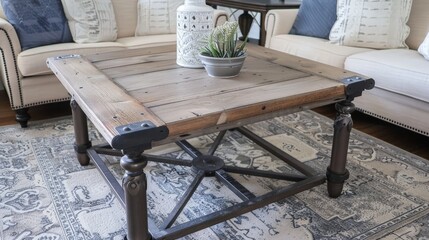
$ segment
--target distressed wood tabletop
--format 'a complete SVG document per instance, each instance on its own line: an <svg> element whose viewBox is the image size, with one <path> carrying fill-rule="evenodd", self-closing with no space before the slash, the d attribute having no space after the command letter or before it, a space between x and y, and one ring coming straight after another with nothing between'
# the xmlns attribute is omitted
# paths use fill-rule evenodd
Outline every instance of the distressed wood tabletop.
<svg viewBox="0 0 429 240"><path fill-rule="evenodd" d="M176 50L174 45L134 50L125 50L87 56L62 56L48 59L48 65L106 140L110 142L119 133L116 127L142 121L150 121L156 126L167 126L169 133L168 139L161 140L158 144L225 129L331 103L345 99L345 85L340 81L358 74L319 63L254 45L248 43L248 56L239 75L233 78L215 78L208 76L204 69L183 68L176 64Z"/></svg>

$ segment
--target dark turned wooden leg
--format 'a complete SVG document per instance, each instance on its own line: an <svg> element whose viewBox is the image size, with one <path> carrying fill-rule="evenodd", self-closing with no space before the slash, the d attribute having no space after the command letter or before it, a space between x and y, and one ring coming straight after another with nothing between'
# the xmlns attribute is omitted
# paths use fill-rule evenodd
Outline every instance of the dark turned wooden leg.
<svg viewBox="0 0 429 240"><path fill-rule="evenodd" d="M347 180L349 176L349 172L346 168L347 155L349 140L350 132L352 128L353 124L350 113L355 110L354 104L349 101L343 101L335 105L337 112L337 116L334 123L334 134L333 139L331 160L330 165L327 170L328 192L329 196L335 198L341 195L341 194L345 180Z"/></svg>
<svg viewBox="0 0 429 240"><path fill-rule="evenodd" d="M239 25L240 30L242 34L242 37L240 37L240 40L244 41L245 39L248 35L250 31L253 20L253 17L247 12L249 11L244 11L239 17L238 19Z"/></svg>
<svg viewBox="0 0 429 240"><path fill-rule="evenodd" d="M146 176L143 170L147 163L147 159L142 155L143 151L133 150L131 151L123 151L125 155L121 158L120 165L126 171L122 181L122 185L124 190L126 209L128 233L126 238L129 240L146 240L151 239L148 229L147 201L146 197L147 185Z"/></svg>
<svg viewBox="0 0 429 240"><path fill-rule="evenodd" d="M29 114L28 113L29 108L22 108L24 109L19 109L15 111L16 113L16 121L20 124L22 128L26 128L28 123L28 120L31 118Z"/></svg>
<svg viewBox="0 0 429 240"><path fill-rule="evenodd" d="M90 160L87 154L87 149L91 147L91 143L89 140L88 134L87 119L85 114L73 98L70 103L73 119L74 124L75 140L74 147L79 163L83 166L88 165Z"/></svg>

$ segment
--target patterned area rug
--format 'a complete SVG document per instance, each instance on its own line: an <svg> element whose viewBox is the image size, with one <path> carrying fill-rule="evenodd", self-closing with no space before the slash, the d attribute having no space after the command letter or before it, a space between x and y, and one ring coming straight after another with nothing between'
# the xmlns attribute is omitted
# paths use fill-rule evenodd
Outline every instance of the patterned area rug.
<svg viewBox="0 0 429 240"><path fill-rule="evenodd" d="M348 168L352 174L345 186L343 195L336 199L327 198L326 184L320 186L182 238L185 239L360 239L428 239L429 231L429 161L425 160L359 132L353 130L350 143ZM121 239L125 233L126 226L124 211L93 165L81 167L75 158L72 144L74 140L71 117L33 123L28 129L22 129L17 125L0 127L0 215L2 222L3 239ZM329 161L332 133L332 121L311 111L307 111L251 125L250 129L290 154L303 161L324 174ZM194 173L187 167L177 167L165 164L150 163L145 169L148 180L148 197L150 216L158 225L193 179ZM289 167L236 132L228 132L216 155L226 159L226 164L285 172L292 171ZM214 178L205 178L177 221L183 222L234 204L240 200L228 189ZM288 184L284 181L245 176L233 175L257 195ZM186 158L190 157L173 144L152 149L151 153ZM203 152L208 150L216 134L189 140ZM122 173L116 158L106 158L119 180ZM94 143L101 142L101 136L93 129L90 135Z"/></svg>

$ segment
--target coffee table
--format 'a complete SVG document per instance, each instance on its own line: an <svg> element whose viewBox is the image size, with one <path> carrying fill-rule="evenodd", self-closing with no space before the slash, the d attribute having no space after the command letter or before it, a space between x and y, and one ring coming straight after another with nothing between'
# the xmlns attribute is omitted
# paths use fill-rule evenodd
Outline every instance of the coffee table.
<svg viewBox="0 0 429 240"><path fill-rule="evenodd" d="M80 165L87 165L92 159L126 209L128 229L127 239L175 239L280 200L323 183L327 180L328 195L332 197L338 197L349 174L346 168L347 150L352 121L350 113L354 110L353 99L361 95L362 91L373 88L374 80L347 71L258 46L249 43L248 56L240 75L231 79L212 78L202 69L189 69L176 66L176 51L174 45L135 50L128 50L87 56L71 55L49 58L47 63L70 94L76 140L75 149ZM326 174L321 174L280 150L247 129L244 125L331 103L336 103L337 116L334 122L334 133L331 159ZM156 226L147 215L146 191L147 185L144 169L148 161L189 166L197 172L196 177L177 205L161 226ZM300 172L302 174L285 174L269 171L228 166L214 154L226 130L236 130ZM242 202L223 210L180 224L172 225L203 178L215 176L241 198ZM237 173L285 180L294 182L287 186L262 195L256 196L228 174ZM186 160L150 155L143 152L151 147L176 141L194 160ZM102 154L121 156L120 166L126 171L121 186L100 159ZM203 154L185 139L214 132L220 132L209 151ZM88 135L87 118L91 121L108 143L92 147Z"/></svg>

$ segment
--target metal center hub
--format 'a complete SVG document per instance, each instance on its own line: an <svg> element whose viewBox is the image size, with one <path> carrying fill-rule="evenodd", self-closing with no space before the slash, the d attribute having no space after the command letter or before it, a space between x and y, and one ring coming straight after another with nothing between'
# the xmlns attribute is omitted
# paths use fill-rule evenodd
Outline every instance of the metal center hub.
<svg viewBox="0 0 429 240"><path fill-rule="evenodd" d="M197 170L201 170L205 172L206 176L210 176L214 175L214 172L222 168L225 164L224 165L224 160L218 157L210 155L203 155L193 159L192 163L193 167L197 169Z"/></svg>

